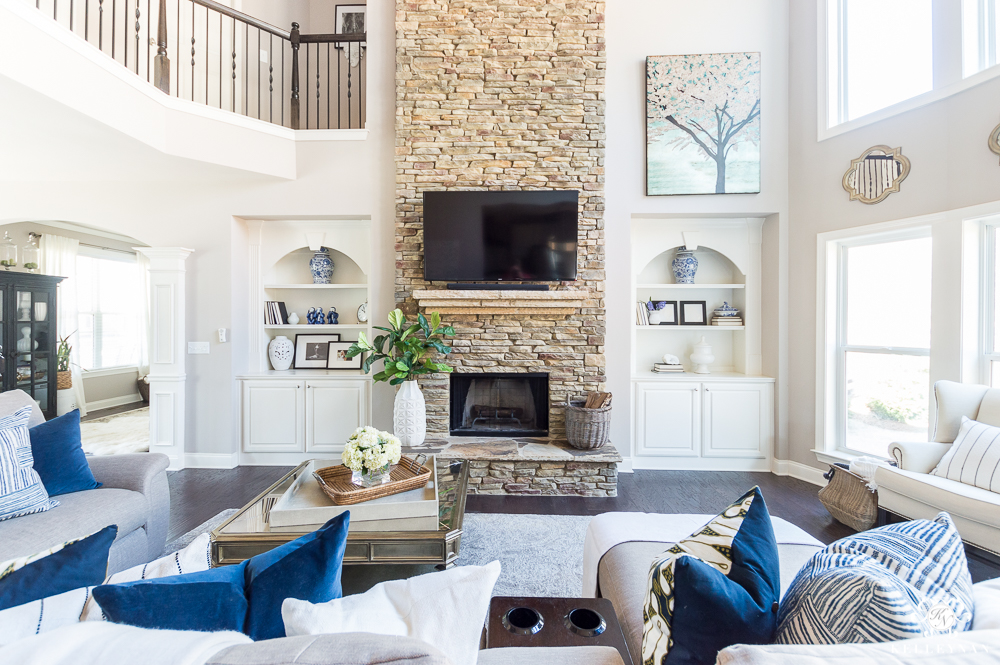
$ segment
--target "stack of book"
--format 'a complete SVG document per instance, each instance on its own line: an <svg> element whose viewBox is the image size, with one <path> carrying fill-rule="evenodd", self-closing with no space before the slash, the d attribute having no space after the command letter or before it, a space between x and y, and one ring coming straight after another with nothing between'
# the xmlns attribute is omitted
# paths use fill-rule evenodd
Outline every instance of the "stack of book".
<svg viewBox="0 0 1000 665"><path fill-rule="evenodd" d="M712 325L723 326L743 326L743 322L742 317L737 316L723 317L716 316L712 318Z"/></svg>
<svg viewBox="0 0 1000 665"><path fill-rule="evenodd" d="M288 321L286 307L284 302L270 301L265 301L265 325L287 325Z"/></svg>
<svg viewBox="0 0 1000 665"><path fill-rule="evenodd" d="M683 364L654 363L652 370L655 373L680 373L684 372Z"/></svg>
<svg viewBox="0 0 1000 665"><path fill-rule="evenodd" d="M646 302L639 301L636 306L636 325L650 325L648 317L649 313Z"/></svg>

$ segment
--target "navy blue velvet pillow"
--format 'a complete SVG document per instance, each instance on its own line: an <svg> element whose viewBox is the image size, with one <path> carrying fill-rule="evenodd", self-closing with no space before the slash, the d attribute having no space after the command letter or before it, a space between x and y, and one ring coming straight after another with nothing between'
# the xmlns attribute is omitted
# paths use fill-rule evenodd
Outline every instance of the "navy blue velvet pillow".
<svg viewBox="0 0 1000 665"><path fill-rule="evenodd" d="M714 664L718 651L734 644L771 644L775 636L780 586L778 551L769 513L758 488L754 488L703 528L671 548L652 565L644 612L643 661L664 665Z"/></svg>
<svg viewBox="0 0 1000 665"><path fill-rule="evenodd" d="M246 577L246 590L249 606L245 632L255 641L286 636L280 608L285 598L293 598L319 604L342 596L341 571L349 523L349 511L329 521L319 530L265 553L255 556L247 562Z"/></svg>
<svg viewBox="0 0 1000 665"><path fill-rule="evenodd" d="M144 628L203 631L243 631L247 610L247 603L244 593L244 572L246 562L233 566L225 566L195 573L95 587L93 594L105 616L110 621Z"/></svg>
<svg viewBox="0 0 1000 665"><path fill-rule="evenodd" d="M95 480L82 448L79 410L75 410L29 429L29 433L34 461L33 465L50 497L68 493L99 488L102 484Z"/></svg>
<svg viewBox="0 0 1000 665"><path fill-rule="evenodd" d="M0 610L6 609L80 588L102 584L107 574L109 551L117 535L117 525L111 525L87 537L61 545L52 553L42 553L10 561L0 573Z"/></svg>

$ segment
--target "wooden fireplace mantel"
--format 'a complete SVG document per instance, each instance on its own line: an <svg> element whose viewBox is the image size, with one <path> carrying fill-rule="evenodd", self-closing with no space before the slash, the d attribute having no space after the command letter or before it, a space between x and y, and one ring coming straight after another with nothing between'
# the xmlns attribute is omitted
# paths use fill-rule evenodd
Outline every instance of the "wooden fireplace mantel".
<svg viewBox="0 0 1000 665"><path fill-rule="evenodd" d="M412 293L420 307L434 310L444 314L572 314L584 306L585 301L591 295L588 291L572 290L550 291L494 290L417 290Z"/></svg>

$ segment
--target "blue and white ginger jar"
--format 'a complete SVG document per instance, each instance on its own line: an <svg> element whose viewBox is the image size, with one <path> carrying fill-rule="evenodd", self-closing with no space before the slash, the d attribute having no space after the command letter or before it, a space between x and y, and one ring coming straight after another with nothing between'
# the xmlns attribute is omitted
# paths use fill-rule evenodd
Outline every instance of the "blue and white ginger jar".
<svg viewBox="0 0 1000 665"><path fill-rule="evenodd" d="M331 283L335 265L330 256L328 248L321 247L310 260L309 264L312 276L315 284L329 284Z"/></svg>
<svg viewBox="0 0 1000 665"><path fill-rule="evenodd" d="M739 310L733 307L724 301L723 306L719 307L714 310L714 317L737 317L739 314Z"/></svg>
<svg viewBox="0 0 1000 665"><path fill-rule="evenodd" d="M674 274L675 282L679 284L693 284L695 275L698 267L698 261L691 250L683 249L678 250L676 255L672 262L672 269Z"/></svg>

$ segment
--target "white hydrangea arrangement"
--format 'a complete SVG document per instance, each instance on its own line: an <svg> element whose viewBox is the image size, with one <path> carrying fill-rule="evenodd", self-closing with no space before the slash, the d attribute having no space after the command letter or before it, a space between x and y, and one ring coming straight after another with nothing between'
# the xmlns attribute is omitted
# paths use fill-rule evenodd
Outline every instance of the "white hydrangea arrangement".
<svg viewBox="0 0 1000 665"><path fill-rule="evenodd" d="M401 442L397 437L387 431L380 431L369 425L355 430L348 440L342 453L342 461L343 465L358 473L373 473L387 465L399 463L401 455Z"/></svg>

